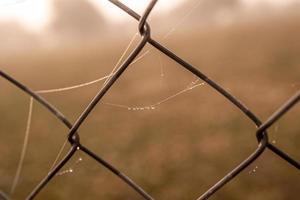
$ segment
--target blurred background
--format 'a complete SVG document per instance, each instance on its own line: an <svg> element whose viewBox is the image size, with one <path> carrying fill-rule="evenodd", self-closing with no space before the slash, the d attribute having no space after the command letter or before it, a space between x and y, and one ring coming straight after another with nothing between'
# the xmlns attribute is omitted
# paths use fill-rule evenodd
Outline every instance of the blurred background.
<svg viewBox="0 0 300 200"><path fill-rule="evenodd" d="M79 129L82 143L111 163L139 184L156 199L196 199L248 156L257 146L254 124L224 98L206 84L185 90L194 85L195 77L169 58L148 45L140 55L144 55L125 72ZM296 0L160 0L148 19L152 29L152 37L209 76L246 104L263 122L284 102L300 88L300 2ZM130 41L134 39L129 51L138 43L140 36L136 35L138 23L105 0L1 0L0 5L0 68L34 90L61 88L88 82L108 75L116 64ZM19 181L13 193L11 190L24 141L29 105L29 97L4 79L0 79L0 190L15 199L24 199L48 172L66 138L68 130L42 106L34 101L27 149ZM218 192L210 199L279 200L299 200L300 188L300 172L267 149L254 163ZM138 195L106 169L84 154L78 152L64 168L35 199L141 199ZM269 140L295 158L300 160L300 107L296 106L269 129ZM63 112L73 123L100 88L104 80L84 87L60 92L40 94ZM127 5L141 14L149 0L123 0ZM62 155L69 149L68 143ZM167 98L179 93L175 98Z"/></svg>

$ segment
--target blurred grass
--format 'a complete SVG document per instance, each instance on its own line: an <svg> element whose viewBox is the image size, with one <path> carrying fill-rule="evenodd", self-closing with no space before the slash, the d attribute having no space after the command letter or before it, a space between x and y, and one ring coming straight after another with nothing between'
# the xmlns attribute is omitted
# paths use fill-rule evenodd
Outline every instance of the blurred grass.
<svg viewBox="0 0 300 200"><path fill-rule="evenodd" d="M99 104L80 129L82 142L131 177L157 199L195 199L243 160L256 148L255 129L253 124L226 100L206 85L188 92L158 107L152 111L130 111ZM186 32L178 30L163 43L215 80L240 99L264 121L272 113L299 88L300 63L299 16L286 15L254 21L250 21L221 27L210 27L206 30L197 30ZM63 87L95 79L107 74L117 60L129 37L112 46L97 44L81 45L52 50L31 51L26 54L5 56L1 57L1 68L35 90L49 88ZM142 60L129 68L112 89L103 101L133 106L151 104L186 87L194 77L168 58L161 55L165 77L160 76L160 64L157 51L153 51ZM267 150L259 159L215 195L212 199L246 199L267 200L298 199L300 186L300 176L298 171ZM141 198L104 168L82 153L78 153L65 168L72 166L75 172L57 177L41 192L37 199L139 199ZM35 102L29 146L21 178L13 199L23 199L48 171L60 147L65 139L67 129L62 125L41 106ZM1 89L0 98L0 138L1 163L0 172L0 189L8 193L16 168L24 135L29 99L26 95L3 80L0 80ZM298 105L270 129L270 140L299 160L300 130L299 123L300 111ZM42 95L60 109L73 123L101 86L101 83L89 87L56 94L48 94ZM74 164L80 156L84 161ZM250 172L257 167L256 173Z"/></svg>

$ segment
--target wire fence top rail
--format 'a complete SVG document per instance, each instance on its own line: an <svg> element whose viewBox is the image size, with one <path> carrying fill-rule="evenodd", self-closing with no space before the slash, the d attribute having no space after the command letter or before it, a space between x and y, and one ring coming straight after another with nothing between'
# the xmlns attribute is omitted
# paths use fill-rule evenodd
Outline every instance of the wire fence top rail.
<svg viewBox="0 0 300 200"><path fill-rule="evenodd" d="M125 52L115 66L110 74L94 81L73 86L59 89L44 90L34 91L29 88L8 74L0 70L0 76L26 93L30 96L30 106L29 115L31 115L33 99L45 107L69 129L67 140L70 144L69 150L58 163L57 158L48 174L44 177L31 192L26 199L30 200L35 198L51 181L76 153L78 150L94 159L97 162L117 176L121 180L145 199L150 200L155 199L139 185L111 164L92 151L81 142L78 130L96 106L128 67L139 59L139 55L144 48L146 44L150 44L154 48L165 55L196 76L205 83L195 83L184 90L162 100L150 106L158 105L188 90L204 84L207 84L230 102L244 114L251 121L256 125L257 129L255 134L258 144L256 149L237 166L228 173L197 199L200 200L208 199L212 196L225 185L232 180L259 157L267 149L268 149L300 171L300 162L291 157L281 149L269 142L267 130L277 121L282 117L300 101L300 89L294 96L289 99L265 121L260 120L256 115L239 100L214 81L208 77L196 67L190 64L151 37L151 26L146 22L151 12L155 7L157 0L151 0L144 12L141 16L121 2L116 0L108 0L121 10L129 15L133 18L138 21L138 31L141 37L139 42L126 59L122 63L121 61L125 56ZM86 86L103 80L105 81L102 87L73 124L56 108L39 94L45 93L59 92ZM0 191L0 199L10 199L10 196ZM16 175L12 188L11 193L12 194L17 184L18 176ZM123 105L118 105L110 103L105 103L108 105L123 107L129 109L130 107ZM17 174L20 173L21 167L19 168ZM21 157L24 157L24 150ZM126 52L130 48L126 48Z"/></svg>

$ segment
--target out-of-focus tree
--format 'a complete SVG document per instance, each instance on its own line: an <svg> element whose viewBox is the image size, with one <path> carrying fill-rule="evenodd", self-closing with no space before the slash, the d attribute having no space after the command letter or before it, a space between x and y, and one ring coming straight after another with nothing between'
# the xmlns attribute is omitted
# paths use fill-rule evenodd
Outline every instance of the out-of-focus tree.
<svg viewBox="0 0 300 200"><path fill-rule="evenodd" d="M54 18L52 22L49 26L51 32L57 37L66 39L67 38L76 38L91 37L95 36L100 33L105 29L105 22L103 18L97 9L87 1L79 0L54 0L53 4L54 8Z"/></svg>

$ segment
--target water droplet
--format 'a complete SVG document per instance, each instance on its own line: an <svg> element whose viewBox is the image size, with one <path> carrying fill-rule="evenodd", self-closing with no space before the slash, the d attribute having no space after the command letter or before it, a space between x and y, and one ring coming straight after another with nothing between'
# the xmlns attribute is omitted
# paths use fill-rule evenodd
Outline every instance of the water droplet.
<svg viewBox="0 0 300 200"><path fill-rule="evenodd" d="M146 110L150 110L150 107L148 106L144 108L148 109Z"/></svg>
<svg viewBox="0 0 300 200"><path fill-rule="evenodd" d="M70 169L59 172L61 173L56 174L56 176L60 176L70 173L74 172L73 171L70 167Z"/></svg>
<svg viewBox="0 0 300 200"><path fill-rule="evenodd" d="M275 144L276 144L276 140L272 140L272 143Z"/></svg>
<svg viewBox="0 0 300 200"><path fill-rule="evenodd" d="M133 108L128 107L128 110L131 110Z"/></svg>
<svg viewBox="0 0 300 200"><path fill-rule="evenodd" d="M253 170L249 171L249 175L250 174L256 173L256 172L258 168L258 166L255 166L255 168Z"/></svg>
<svg viewBox="0 0 300 200"><path fill-rule="evenodd" d="M153 106L151 106L151 109L154 110L156 108Z"/></svg>
<svg viewBox="0 0 300 200"><path fill-rule="evenodd" d="M79 146L75 149L80 150L80 147Z"/></svg>
<svg viewBox="0 0 300 200"><path fill-rule="evenodd" d="M136 108L132 108L133 111L136 111Z"/></svg>
<svg viewBox="0 0 300 200"><path fill-rule="evenodd" d="M81 157L74 163L77 164L79 163L82 162L82 158Z"/></svg>
<svg viewBox="0 0 300 200"><path fill-rule="evenodd" d="M140 109L140 110L144 110L144 107L143 107L141 108Z"/></svg>

